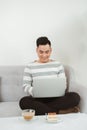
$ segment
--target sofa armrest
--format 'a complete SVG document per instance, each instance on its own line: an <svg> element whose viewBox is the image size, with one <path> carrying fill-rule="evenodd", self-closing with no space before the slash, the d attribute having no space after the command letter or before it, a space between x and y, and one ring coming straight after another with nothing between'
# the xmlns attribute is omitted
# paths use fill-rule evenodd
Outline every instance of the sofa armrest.
<svg viewBox="0 0 87 130"><path fill-rule="evenodd" d="M87 87L79 84L75 82L72 82L72 84L70 84L69 89L69 91L73 91L78 93L79 94L81 98L79 106L80 106L80 109L82 113L85 112L83 113L87 113Z"/></svg>
<svg viewBox="0 0 87 130"><path fill-rule="evenodd" d="M65 65L64 66L65 72L67 79L67 90L71 92L71 91L76 92L80 95L81 98L79 106L80 106L81 113L82 112L87 113L87 87L77 83L75 74L74 70L71 66Z"/></svg>

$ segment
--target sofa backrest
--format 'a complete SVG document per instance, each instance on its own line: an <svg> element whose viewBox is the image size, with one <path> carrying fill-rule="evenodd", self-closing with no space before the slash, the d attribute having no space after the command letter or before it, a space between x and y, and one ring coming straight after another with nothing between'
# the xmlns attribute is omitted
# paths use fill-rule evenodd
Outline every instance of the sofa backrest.
<svg viewBox="0 0 87 130"><path fill-rule="evenodd" d="M26 95L23 90L22 86L23 82L22 84L23 80L24 66L0 66L0 101L17 101L22 97Z"/></svg>

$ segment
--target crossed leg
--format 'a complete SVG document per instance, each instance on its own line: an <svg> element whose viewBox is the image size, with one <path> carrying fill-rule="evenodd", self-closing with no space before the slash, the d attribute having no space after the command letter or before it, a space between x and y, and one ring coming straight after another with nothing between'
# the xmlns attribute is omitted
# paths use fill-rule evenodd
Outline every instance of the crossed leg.
<svg viewBox="0 0 87 130"><path fill-rule="evenodd" d="M35 98L28 96L24 97L20 100L19 104L22 110L23 109L28 109L32 108L30 109L35 109L36 113L36 115L44 115L45 113L52 112L57 112L57 113L61 110L68 109L74 107L78 105L80 100L80 97L77 93L73 92L69 92L68 94L67 92L64 96L52 98Z"/></svg>

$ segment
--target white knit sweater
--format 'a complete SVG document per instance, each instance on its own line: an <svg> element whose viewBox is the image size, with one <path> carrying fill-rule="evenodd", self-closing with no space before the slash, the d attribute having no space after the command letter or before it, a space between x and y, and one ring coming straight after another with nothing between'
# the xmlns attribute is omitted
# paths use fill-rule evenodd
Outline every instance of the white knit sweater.
<svg viewBox="0 0 87 130"><path fill-rule="evenodd" d="M33 79L35 78L39 78L37 79L44 77L49 77L50 75L50 77L54 76L63 77L61 78L66 78L65 75L64 68L62 64L60 62L56 61L50 61L52 62L43 63L33 62L28 64L24 70L23 85L24 91L29 93L29 95L32 95L33 83Z"/></svg>

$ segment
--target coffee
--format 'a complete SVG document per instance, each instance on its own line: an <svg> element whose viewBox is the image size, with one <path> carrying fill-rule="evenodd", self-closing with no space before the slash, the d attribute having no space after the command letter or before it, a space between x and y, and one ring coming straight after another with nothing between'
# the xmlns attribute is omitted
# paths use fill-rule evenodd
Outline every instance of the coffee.
<svg viewBox="0 0 87 130"><path fill-rule="evenodd" d="M34 117L35 113L35 110L31 109L25 109L27 110L23 110L22 115L23 116L25 120L30 120Z"/></svg>
<svg viewBox="0 0 87 130"><path fill-rule="evenodd" d="M34 114L30 112L25 112L23 115L23 116L25 120L29 120L33 118Z"/></svg>

